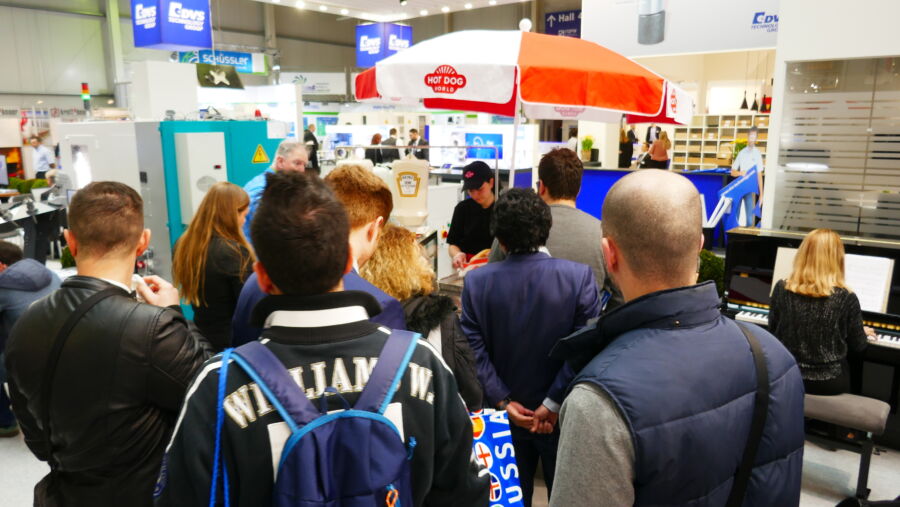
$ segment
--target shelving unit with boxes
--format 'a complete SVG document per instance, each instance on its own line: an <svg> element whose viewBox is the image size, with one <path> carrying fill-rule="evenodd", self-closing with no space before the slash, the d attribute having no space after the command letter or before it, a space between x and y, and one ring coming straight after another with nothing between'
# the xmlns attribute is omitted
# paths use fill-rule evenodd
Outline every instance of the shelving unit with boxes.
<svg viewBox="0 0 900 507"><path fill-rule="evenodd" d="M758 129L757 146L761 153L765 163L769 121L769 114L736 114L732 115L706 115L693 117L690 125L675 127L674 134L671 169L688 170L707 169L729 165L728 161L720 158L720 154L731 153L725 146L733 145L735 139L746 139L751 127L755 125Z"/></svg>

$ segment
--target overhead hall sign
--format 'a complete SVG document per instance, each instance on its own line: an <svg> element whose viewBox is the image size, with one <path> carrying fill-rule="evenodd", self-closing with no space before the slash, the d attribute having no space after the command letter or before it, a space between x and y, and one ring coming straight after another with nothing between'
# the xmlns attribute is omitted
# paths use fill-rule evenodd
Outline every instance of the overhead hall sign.
<svg viewBox="0 0 900 507"><path fill-rule="evenodd" d="M356 56L357 66L366 68L374 66L377 62L407 48L412 45L412 27L404 25L389 23L373 23L356 26Z"/></svg>
<svg viewBox="0 0 900 507"><path fill-rule="evenodd" d="M553 12L545 14L545 33L553 35L565 36L577 38L581 37L581 10L571 10L569 11Z"/></svg>
<svg viewBox="0 0 900 507"><path fill-rule="evenodd" d="M172 51L186 51L200 49L207 49L212 47L209 0L131 0L131 8L135 47L139 47Z"/></svg>

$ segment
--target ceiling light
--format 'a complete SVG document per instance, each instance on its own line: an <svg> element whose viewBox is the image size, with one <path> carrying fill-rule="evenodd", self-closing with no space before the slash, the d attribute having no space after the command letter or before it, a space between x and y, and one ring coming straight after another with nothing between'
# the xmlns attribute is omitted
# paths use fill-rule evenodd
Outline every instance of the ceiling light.
<svg viewBox="0 0 900 507"><path fill-rule="evenodd" d="M464 3L464 8L467 9L472 9L472 7L473 7L471 3L466 3L465 5Z"/></svg>
<svg viewBox="0 0 900 507"><path fill-rule="evenodd" d="M399 2L401 6L406 6L408 2L407 0L400 0L400 2Z"/></svg>
<svg viewBox="0 0 900 507"><path fill-rule="evenodd" d="M347 15L349 12L349 10L345 8L343 9L341 9L340 13L343 15Z"/></svg>
<svg viewBox="0 0 900 507"><path fill-rule="evenodd" d="M426 16L428 15L428 11L423 9L419 12L420 16Z"/></svg>
<svg viewBox="0 0 900 507"><path fill-rule="evenodd" d="M490 0L489 3L489 5L493 6L496 5L496 0Z"/></svg>
<svg viewBox="0 0 900 507"><path fill-rule="evenodd" d="M323 5L320 5L319 8L319 10L324 12L328 10L327 6Z"/></svg>
<svg viewBox="0 0 900 507"><path fill-rule="evenodd" d="M446 6L445 6L441 8L441 11L444 13L448 13L450 10L450 8Z"/></svg>
<svg viewBox="0 0 900 507"><path fill-rule="evenodd" d="M280 0L273 0L274 3L279 3L282 1Z"/></svg>
<svg viewBox="0 0 900 507"><path fill-rule="evenodd" d="M305 7L305 2L301 0L299 0L295 3L295 7L299 9L301 9Z"/></svg>

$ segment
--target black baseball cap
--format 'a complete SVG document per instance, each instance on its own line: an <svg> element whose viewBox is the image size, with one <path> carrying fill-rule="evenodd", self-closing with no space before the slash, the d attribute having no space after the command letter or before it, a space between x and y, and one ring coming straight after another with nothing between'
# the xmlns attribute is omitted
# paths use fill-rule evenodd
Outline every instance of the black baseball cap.
<svg viewBox="0 0 900 507"><path fill-rule="evenodd" d="M488 165L488 164L482 161L476 161L465 166L463 170L464 190L472 190L480 188L484 183L489 181L494 177L494 173Z"/></svg>

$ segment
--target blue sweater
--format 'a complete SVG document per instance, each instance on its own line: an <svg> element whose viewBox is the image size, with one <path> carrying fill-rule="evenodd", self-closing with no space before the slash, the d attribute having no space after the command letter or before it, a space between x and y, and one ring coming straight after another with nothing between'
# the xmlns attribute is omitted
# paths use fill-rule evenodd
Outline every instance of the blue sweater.
<svg viewBox="0 0 900 507"><path fill-rule="evenodd" d="M550 359L549 352L558 340L585 326L589 320L599 314L600 302L593 272L588 266L563 259L552 258L545 253L513 254L502 262L489 264L471 272L466 276L462 299L461 325L475 354L479 379L484 387L487 400L492 407L507 396L534 410L547 398L555 404L561 404L567 387L575 373L560 360ZM557 410L559 406L547 406Z"/></svg>
<svg viewBox="0 0 900 507"><path fill-rule="evenodd" d="M240 294L232 321L232 346L236 347L259 338L263 329L252 325L252 313L257 303L267 295L258 287L257 276L254 272L246 281ZM376 298L382 309L381 313L371 316L369 320L392 329L406 330L406 323L403 309L399 302L360 276L354 269L343 277L345 291L360 291L368 293Z"/></svg>

